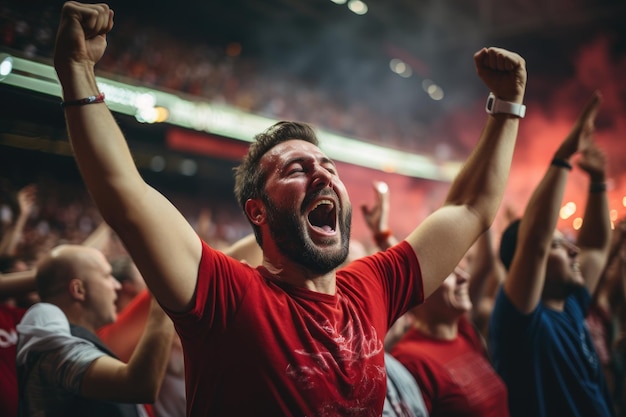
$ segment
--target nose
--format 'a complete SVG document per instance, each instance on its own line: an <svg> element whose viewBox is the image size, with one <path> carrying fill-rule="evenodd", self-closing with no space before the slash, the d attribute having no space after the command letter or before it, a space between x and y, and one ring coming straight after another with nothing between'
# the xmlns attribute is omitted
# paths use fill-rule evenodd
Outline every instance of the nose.
<svg viewBox="0 0 626 417"><path fill-rule="evenodd" d="M326 169L322 166L316 163L313 175L313 179L312 183L314 188L321 189L327 187L332 187L332 174Z"/></svg>
<svg viewBox="0 0 626 417"><path fill-rule="evenodd" d="M564 246L567 251L568 255L572 258L576 257L579 254L580 250L576 245L568 241L564 241Z"/></svg>
<svg viewBox="0 0 626 417"><path fill-rule="evenodd" d="M470 277L469 273L467 272L463 269L457 266L454 271L457 280L457 284L461 284L466 282L469 281Z"/></svg>
<svg viewBox="0 0 626 417"><path fill-rule="evenodd" d="M121 284L116 278L112 277L111 278L113 287L115 291L118 291L122 289L122 285Z"/></svg>

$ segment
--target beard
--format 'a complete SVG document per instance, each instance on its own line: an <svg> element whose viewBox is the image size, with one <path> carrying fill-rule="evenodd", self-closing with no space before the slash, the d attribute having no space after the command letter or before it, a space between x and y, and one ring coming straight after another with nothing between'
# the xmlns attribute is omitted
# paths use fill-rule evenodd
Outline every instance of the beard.
<svg viewBox="0 0 626 417"><path fill-rule="evenodd" d="M325 274L340 266L348 256L351 224L351 206L345 210L337 208L338 226L341 238L341 247L337 250L325 250L316 246L306 233L305 227L300 220L299 213L294 210L281 209L274 205L266 195L262 197L266 206L268 223L271 236L280 251L292 260L317 274ZM307 197L303 203L303 207L307 207L307 203L318 197L322 192ZM332 239L326 239L323 244L332 244Z"/></svg>

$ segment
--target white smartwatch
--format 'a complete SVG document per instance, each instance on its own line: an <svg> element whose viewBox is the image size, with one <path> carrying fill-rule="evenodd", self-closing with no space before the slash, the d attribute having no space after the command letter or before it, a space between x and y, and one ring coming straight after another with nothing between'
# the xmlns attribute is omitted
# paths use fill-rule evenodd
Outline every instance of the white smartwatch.
<svg viewBox="0 0 626 417"><path fill-rule="evenodd" d="M490 93L487 100L485 109L488 114L509 114L520 118L524 118L526 111L526 106L522 104L505 101L499 99L492 93Z"/></svg>

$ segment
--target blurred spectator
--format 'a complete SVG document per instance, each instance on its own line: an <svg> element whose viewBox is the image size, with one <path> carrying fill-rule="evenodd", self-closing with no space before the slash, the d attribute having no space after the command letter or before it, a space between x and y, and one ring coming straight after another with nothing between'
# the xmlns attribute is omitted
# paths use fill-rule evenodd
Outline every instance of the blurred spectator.
<svg viewBox="0 0 626 417"><path fill-rule="evenodd" d="M626 333L626 218L617 223L612 235L612 240L607 265L603 272L603 276L594 294L586 320L598 357L603 368L609 389L612 394L617 407L618 415L626 415L624 388L626 351L624 342Z"/></svg>
<svg viewBox="0 0 626 417"><path fill-rule="evenodd" d="M114 302L119 284L110 274L111 268L101 252L96 249L75 245L63 245L54 249L37 267L37 288L42 301L29 309L18 326L19 339L17 353L20 415L31 416L46 414L70 416L86 415L93 416L143 416L143 409L126 403L142 403L154 401L162 380L173 333L173 325L155 301L136 354L127 364L118 360L94 333L96 329L115 320L116 316Z"/></svg>
<svg viewBox="0 0 626 417"><path fill-rule="evenodd" d="M501 239L500 256L508 272L503 285L497 296L489 330L489 343L495 368L508 386L511 415L544 417L561 416L614 416L613 402L607 389L603 372L584 319L608 256L610 239L610 224L605 179L606 162L603 154L593 142L594 124L600 101L599 93L595 93L557 149L549 167L530 198L521 221L514 222L506 229ZM577 154L581 156L578 165L589 178L589 190L582 224L575 244L569 241L556 227L563 196L572 165L568 162Z"/></svg>

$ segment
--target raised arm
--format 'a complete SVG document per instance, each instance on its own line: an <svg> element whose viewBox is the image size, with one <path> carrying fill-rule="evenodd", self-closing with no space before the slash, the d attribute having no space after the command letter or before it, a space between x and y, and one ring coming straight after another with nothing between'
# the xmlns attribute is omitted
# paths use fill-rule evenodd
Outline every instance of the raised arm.
<svg viewBox="0 0 626 417"><path fill-rule="evenodd" d="M0 274L0 298L20 296L26 293L31 292L36 290L35 277L36 273L36 269L30 269L26 271L13 272L4 274Z"/></svg>
<svg viewBox="0 0 626 417"><path fill-rule="evenodd" d="M470 299L475 309L479 305L485 295L488 279L496 273L495 269L496 261L495 254L493 248L492 229L490 228L482 234L475 243L470 251L470 257L467 271L471 277L469 287Z"/></svg>
<svg viewBox="0 0 626 417"><path fill-rule="evenodd" d="M101 222L90 234L82 243L82 245L95 248L99 250L108 257L109 256L111 241L111 234L113 233L109 225L105 222Z"/></svg>
<svg viewBox="0 0 626 417"><path fill-rule="evenodd" d="M626 297L626 286L624 286L624 270L623 266L626 252L626 217L617 222L611 236L611 240L609 252L606 262L593 294L594 302L607 310L621 315Z"/></svg>
<svg viewBox="0 0 626 417"><path fill-rule="evenodd" d="M508 177L519 125L519 118L509 114L489 114L478 144L453 182L443 207L435 211L411 233L407 239L419 257L422 270L425 297L430 295L452 271L477 238L491 225L498 209ZM489 89L498 99L515 103L522 103L526 84L526 74L525 61L519 55L500 48L484 48L475 54L474 59L477 73Z"/></svg>
<svg viewBox="0 0 626 417"><path fill-rule="evenodd" d="M582 156L578 163L579 167L589 175L590 183L582 225L578 235L577 244L581 251L579 255L579 261L581 273L590 292L594 292L608 259L611 239L611 226L605 180L605 170L606 166L604 154L594 145L582 151Z"/></svg>
<svg viewBox="0 0 626 417"><path fill-rule="evenodd" d="M123 135L112 115L104 103L76 104L79 100L99 94L94 71L94 66L104 53L106 46L106 34L113 28L113 11L104 4L83 4L75 2L66 2L63 7L56 42L54 63L62 88L64 101L70 104L65 106L66 121L72 147L84 181L105 220L120 237L140 270L152 292L164 307L181 312L189 307L194 293L201 250L200 240L193 229L173 205L163 196L144 182L137 169Z"/></svg>
<svg viewBox="0 0 626 417"><path fill-rule="evenodd" d="M561 144L554 156L553 160L538 186L534 191L529 201L519 226L516 250L504 286L504 291L513 304L523 313L529 313L533 311L540 301L545 279L546 267L561 204L570 169L569 160L577 152L590 146L592 139L595 118L600 101L600 96L596 92L577 120L572 130Z"/></svg>
<svg viewBox="0 0 626 417"><path fill-rule="evenodd" d="M109 356L103 356L95 360L90 366L84 376L81 388L81 394L89 398L120 402L151 403L156 399L166 370L171 348L174 329L172 322L166 315L156 301L152 299L145 329L139 342L127 364Z"/></svg>
<svg viewBox="0 0 626 417"><path fill-rule="evenodd" d="M399 242L388 227L388 220L390 207L389 196L389 187L385 182L379 181L374 181L372 185L376 196L374 204L370 206L363 204L361 208L366 223L378 248L383 251Z"/></svg>
<svg viewBox="0 0 626 417"><path fill-rule="evenodd" d="M2 238L0 245L0 256L7 256L12 257L16 255L18 245L22 237L25 225L35 203L37 192L37 188L35 184L30 184L19 190L17 194L17 199L19 207L19 211L16 220Z"/></svg>

